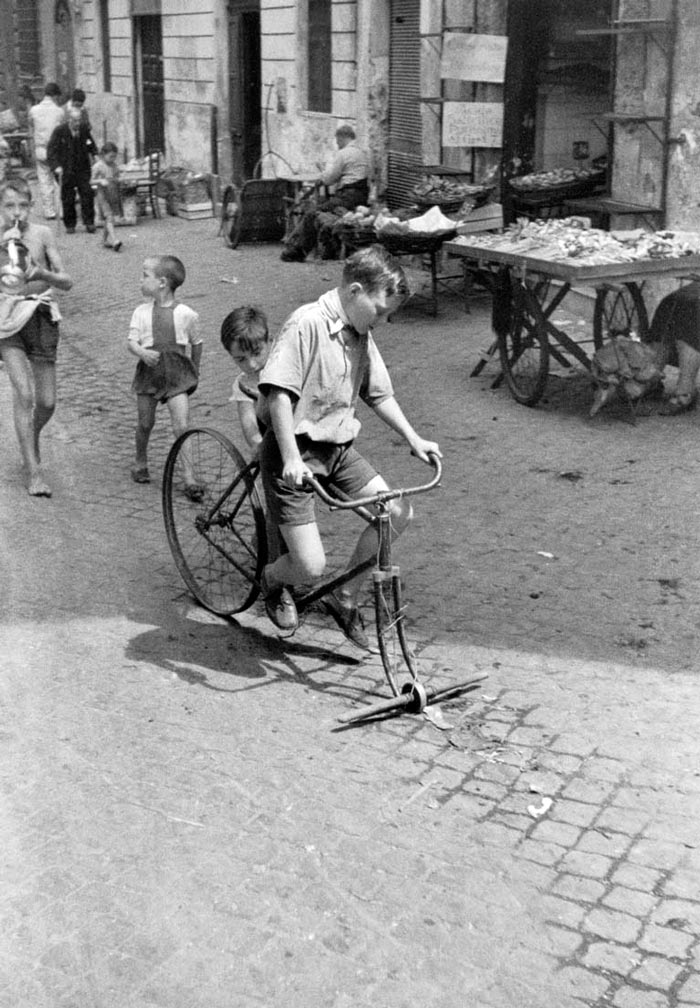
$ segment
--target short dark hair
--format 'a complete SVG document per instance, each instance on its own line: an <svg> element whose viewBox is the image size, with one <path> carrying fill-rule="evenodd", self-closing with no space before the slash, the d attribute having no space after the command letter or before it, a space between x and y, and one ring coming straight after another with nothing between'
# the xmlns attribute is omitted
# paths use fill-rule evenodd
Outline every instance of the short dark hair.
<svg viewBox="0 0 700 1008"><path fill-rule="evenodd" d="M410 289L406 275L400 263L381 244L374 244L358 250L345 261L342 276L342 286L349 286L353 283L360 283L369 292L384 291L390 298L399 295L405 298L410 295Z"/></svg>
<svg viewBox="0 0 700 1008"><path fill-rule="evenodd" d="M241 306L231 311L224 319L221 326L221 341L228 354L235 344L243 353L256 353L269 339L269 332L267 318L263 311L253 306Z"/></svg>
<svg viewBox="0 0 700 1008"><path fill-rule="evenodd" d="M0 200L4 197L6 191L11 190L15 192L19 195L29 199L30 203L32 202L32 192L29 182L25 179L18 176L6 178L0 182Z"/></svg>
<svg viewBox="0 0 700 1008"><path fill-rule="evenodd" d="M159 255L150 257L154 263L154 267L153 271L155 276L166 279L171 290L174 291L184 283L186 276L185 267L180 259L171 255Z"/></svg>
<svg viewBox="0 0 700 1008"><path fill-rule="evenodd" d="M114 142L110 141L106 141L102 146L100 150L100 154L104 156L105 154L112 153L118 153L118 147Z"/></svg>
<svg viewBox="0 0 700 1008"><path fill-rule="evenodd" d="M342 124L337 128L335 133L336 137L342 136L351 139L356 139L356 134L353 128L348 124Z"/></svg>
<svg viewBox="0 0 700 1008"><path fill-rule="evenodd" d="M79 88L75 88L72 92L71 97L71 102L81 104L85 103L86 99L86 94L83 90Z"/></svg>
<svg viewBox="0 0 700 1008"><path fill-rule="evenodd" d="M53 82L50 82L45 85L44 92L45 96L57 97L61 95L61 89L57 83Z"/></svg>

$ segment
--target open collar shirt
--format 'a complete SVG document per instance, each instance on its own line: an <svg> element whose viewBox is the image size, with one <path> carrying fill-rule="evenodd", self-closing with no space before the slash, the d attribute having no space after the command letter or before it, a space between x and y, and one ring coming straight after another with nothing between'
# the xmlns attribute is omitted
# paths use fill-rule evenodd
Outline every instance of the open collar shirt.
<svg viewBox="0 0 700 1008"><path fill-rule="evenodd" d="M389 375L371 334L360 335L351 326L344 312L337 289L326 293L316 302L301 307L290 316L277 337L260 377L258 415L265 427L271 425L267 396L271 389L283 389L292 397L295 435L305 435L315 441L346 445L356 438L361 425L354 412L360 398L372 408L395 395Z"/></svg>

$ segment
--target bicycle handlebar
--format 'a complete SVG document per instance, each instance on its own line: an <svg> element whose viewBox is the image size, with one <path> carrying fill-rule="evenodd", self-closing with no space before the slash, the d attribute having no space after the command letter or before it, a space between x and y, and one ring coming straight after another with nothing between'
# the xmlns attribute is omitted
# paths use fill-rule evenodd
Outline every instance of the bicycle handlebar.
<svg viewBox="0 0 700 1008"><path fill-rule="evenodd" d="M351 500L342 500L328 494L322 485L312 476L306 476L304 482L309 484L324 503L333 509L344 509L349 510L381 503L394 499L426 492L439 485L442 473L442 466L440 458L432 452L429 456L430 463L434 470L433 478L426 484L404 489L389 489L367 497Z"/></svg>

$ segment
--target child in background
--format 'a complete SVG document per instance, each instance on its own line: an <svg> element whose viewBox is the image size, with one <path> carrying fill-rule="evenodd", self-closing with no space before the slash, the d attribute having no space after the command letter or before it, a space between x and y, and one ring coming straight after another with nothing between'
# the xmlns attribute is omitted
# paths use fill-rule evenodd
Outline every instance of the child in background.
<svg viewBox="0 0 700 1008"><path fill-rule="evenodd" d="M129 329L128 345L130 352L139 358L132 388L137 397L136 454L130 477L137 483L150 483L147 458L148 442L155 422L156 408L159 403L166 403L169 409L173 431L176 437L187 428L189 415L189 397L197 388L202 349L198 314L188 306L176 302L174 293L183 284L186 274L184 266L178 258L170 255L148 257L144 262L141 281L141 292L148 300L134 311ZM184 493L192 500L201 500L205 488L197 484L191 467L186 460Z"/></svg>
<svg viewBox="0 0 700 1008"><path fill-rule="evenodd" d="M267 319L263 312L253 306L243 306L233 310L224 320L221 327L221 341L228 354L241 370L233 385L233 393L229 401L236 403L241 427L248 446L256 454L262 438L256 419L256 408L259 376L267 360L270 347Z"/></svg>
<svg viewBox="0 0 700 1008"><path fill-rule="evenodd" d="M115 252L119 252L123 243L115 238L115 216L121 215L121 205L119 189L119 170L116 162L118 154L117 146L112 142L106 142L101 148L99 156L92 166L91 175L91 184L96 194L96 204L103 221L103 243L106 248L112 248Z"/></svg>

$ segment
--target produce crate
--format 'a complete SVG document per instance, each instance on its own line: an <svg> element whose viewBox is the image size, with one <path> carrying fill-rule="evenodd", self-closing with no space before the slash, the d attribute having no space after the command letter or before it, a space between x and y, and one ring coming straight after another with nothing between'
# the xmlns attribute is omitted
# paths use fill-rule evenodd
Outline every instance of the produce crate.
<svg viewBox="0 0 700 1008"><path fill-rule="evenodd" d="M214 216L212 200L208 200L197 204L176 204L176 215L181 218L190 220L210 218Z"/></svg>

